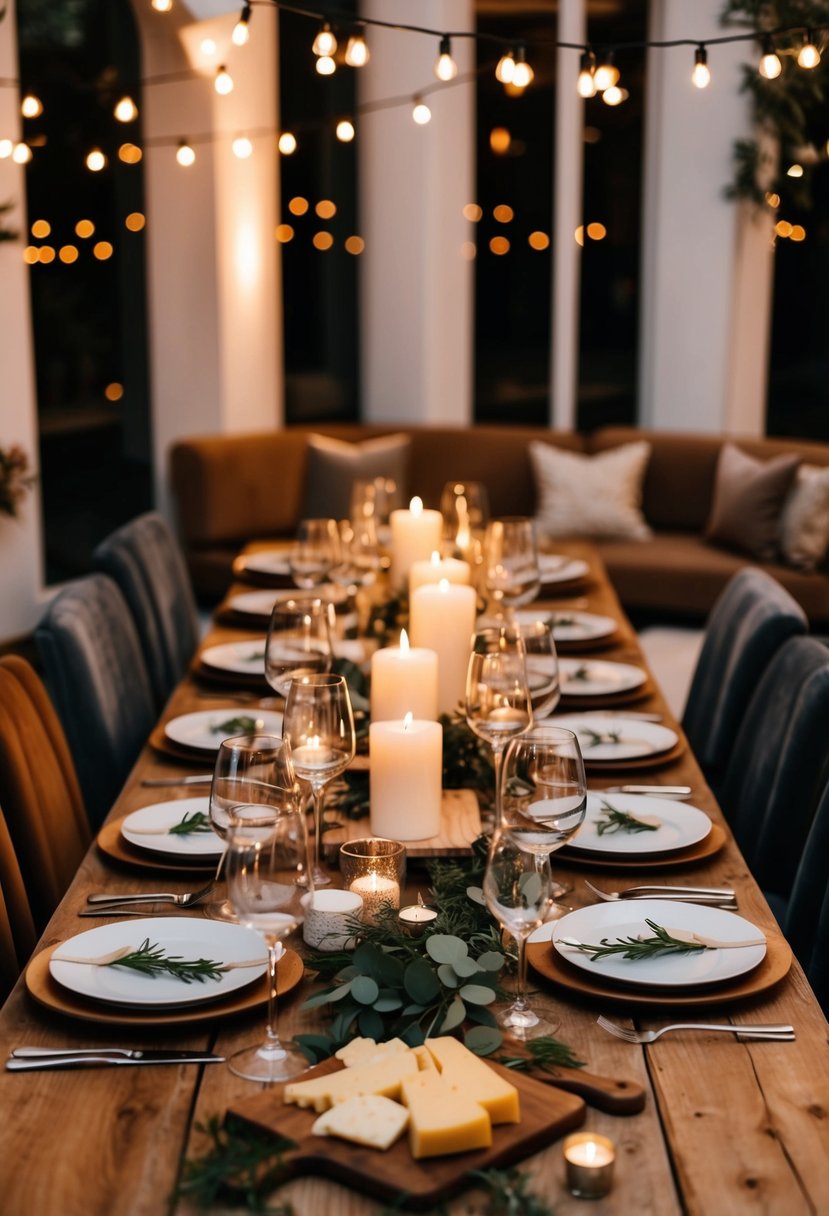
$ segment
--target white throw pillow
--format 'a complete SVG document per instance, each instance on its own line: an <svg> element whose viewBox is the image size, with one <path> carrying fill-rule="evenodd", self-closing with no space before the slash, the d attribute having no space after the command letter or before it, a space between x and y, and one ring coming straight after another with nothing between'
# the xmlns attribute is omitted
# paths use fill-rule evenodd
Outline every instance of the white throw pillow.
<svg viewBox="0 0 829 1216"><path fill-rule="evenodd" d="M799 468L795 482L785 501L781 518L781 535L780 546L785 562L798 569L811 572L824 560L829 544L829 469L806 464Z"/></svg>
<svg viewBox="0 0 829 1216"><path fill-rule="evenodd" d="M540 532L549 536L579 536L636 539L648 539L652 534L641 512L642 484L651 449L649 442L638 441L589 456L566 451L535 440L528 445L535 475L537 506L536 519Z"/></svg>

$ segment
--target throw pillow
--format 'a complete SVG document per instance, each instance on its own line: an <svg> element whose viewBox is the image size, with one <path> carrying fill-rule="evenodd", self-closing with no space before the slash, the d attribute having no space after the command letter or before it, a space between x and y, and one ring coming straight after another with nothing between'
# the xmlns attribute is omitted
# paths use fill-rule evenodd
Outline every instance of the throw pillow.
<svg viewBox="0 0 829 1216"><path fill-rule="evenodd" d="M800 466L793 486L784 504L781 520L781 534L780 545L784 560L793 567L806 571L812 571L824 560L829 544L829 468L807 465Z"/></svg>
<svg viewBox="0 0 829 1216"><path fill-rule="evenodd" d="M397 433L367 440L354 444L316 434L309 435L304 510L305 518L348 518L352 486L356 480L370 480L376 477L391 479L405 493L410 442L408 435Z"/></svg>
<svg viewBox="0 0 829 1216"><path fill-rule="evenodd" d="M641 440L590 456L559 449L535 440L528 445L535 476L537 507L536 521L540 531L550 537L573 535L600 538L647 539L652 533L641 512L642 484L652 446Z"/></svg>
<svg viewBox="0 0 829 1216"><path fill-rule="evenodd" d="M796 474L800 457L784 455L765 461L756 459L729 442L721 450L717 467L712 507L706 530L707 539L748 554L763 562L773 561L779 554L781 510Z"/></svg>

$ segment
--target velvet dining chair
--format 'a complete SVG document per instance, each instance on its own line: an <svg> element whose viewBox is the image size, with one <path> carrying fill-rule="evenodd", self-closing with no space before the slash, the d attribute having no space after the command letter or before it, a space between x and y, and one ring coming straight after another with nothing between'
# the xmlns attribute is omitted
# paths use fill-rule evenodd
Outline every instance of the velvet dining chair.
<svg viewBox="0 0 829 1216"><path fill-rule="evenodd" d="M157 716L139 637L129 608L117 585L105 574L92 574L68 584L53 600L35 632L49 688L71 749L91 826L96 830L107 814L150 733Z"/></svg>
<svg viewBox="0 0 829 1216"><path fill-rule="evenodd" d="M36 938L35 927L23 879L5 819L0 810L0 1005L5 1000L34 949Z"/></svg>
<svg viewBox="0 0 829 1216"><path fill-rule="evenodd" d="M4 816L3 827L9 838L7 850L0 832L0 868L5 866L12 849L16 860L0 873L5 902L15 923L25 920L13 875L18 865L36 927L42 929L72 880L88 846L91 834L68 743L45 687L34 669L21 656L7 655L0 658L0 807Z"/></svg>
<svg viewBox="0 0 829 1216"><path fill-rule="evenodd" d="M694 672L682 721L684 731L709 784L718 792L737 733L754 689L770 661L788 638L807 633L807 619L802 609L783 587L762 570L748 566L733 576L717 600L707 620L702 649Z"/></svg>
<svg viewBox="0 0 829 1216"><path fill-rule="evenodd" d="M164 518L156 512L148 512L134 519L108 536L95 550L92 560L95 568L110 576L118 585L130 608L139 636L152 689L156 710L160 711L185 672L198 644L199 634L198 613L188 572L178 542Z"/></svg>
<svg viewBox="0 0 829 1216"><path fill-rule="evenodd" d="M740 727L718 799L738 844L754 876L769 898L789 899L818 803L829 774L829 649L814 638L795 637L783 644L758 682Z"/></svg>

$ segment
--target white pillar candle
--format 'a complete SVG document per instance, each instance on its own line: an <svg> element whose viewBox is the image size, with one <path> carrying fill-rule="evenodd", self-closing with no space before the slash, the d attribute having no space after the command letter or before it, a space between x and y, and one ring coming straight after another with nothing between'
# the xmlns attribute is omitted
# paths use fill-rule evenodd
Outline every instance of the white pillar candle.
<svg viewBox="0 0 829 1216"><path fill-rule="evenodd" d="M416 588L423 585L437 583L444 579L453 584L469 584L471 580L471 569L469 563L452 557L441 558L439 551L435 550L428 561L415 561L409 571L409 594L410 598Z"/></svg>
<svg viewBox="0 0 829 1216"><path fill-rule="evenodd" d="M410 647L406 630L401 630L400 646L382 648L373 654L371 664L370 712L372 721L402 720L409 711L416 719L436 721L438 716L438 657L433 650Z"/></svg>
<svg viewBox="0 0 829 1216"><path fill-rule="evenodd" d="M442 793L442 726L434 721L415 720L408 714L402 722L371 722L369 743L370 765L370 822L372 835L403 841L427 839L439 834L441 823Z"/></svg>
<svg viewBox="0 0 829 1216"><path fill-rule="evenodd" d="M393 879L387 878L375 873L369 873L354 880L351 884L349 889L352 894L361 897L363 912L363 920L370 924L374 923L385 905L389 904L394 908L398 908L400 901L400 885Z"/></svg>
<svg viewBox="0 0 829 1216"><path fill-rule="evenodd" d="M410 600L410 627L412 644L434 650L438 656L438 709L440 713L452 713L465 698L466 677L476 616L476 592L471 586L450 584L443 579L439 584L428 584L417 588Z"/></svg>
<svg viewBox="0 0 829 1216"><path fill-rule="evenodd" d="M390 520L392 539L392 555L390 576L392 584L398 590L406 586L410 568L414 562L428 559L433 551L440 549L443 522L440 511L424 509L421 498L413 497L408 508L391 511Z"/></svg>

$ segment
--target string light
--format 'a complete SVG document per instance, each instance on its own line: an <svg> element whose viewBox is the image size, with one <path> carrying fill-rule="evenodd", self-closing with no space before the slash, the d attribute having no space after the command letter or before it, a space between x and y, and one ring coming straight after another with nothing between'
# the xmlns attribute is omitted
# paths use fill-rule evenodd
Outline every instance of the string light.
<svg viewBox="0 0 829 1216"><path fill-rule="evenodd" d="M176 153L176 159L179 165L183 167L189 167L193 165L196 159L196 152L186 140L182 140L179 144Z"/></svg>
<svg viewBox="0 0 829 1216"><path fill-rule="evenodd" d="M0 139L0 159L5 159L11 157L13 152L14 146L11 140L7 138Z"/></svg>
<svg viewBox="0 0 829 1216"><path fill-rule="evenodd" d="M458 70L458 66L451 53L451 38L447 35L443 35L439 44L439 54L434 66L434 74L441 81L448 82L456 77Z"/></svg>
<svg viewBox="0 0 829 1216"><path fill-rule="evenodd" d="M85 161L87 168L92 172L100 172L107 166L107 158L101 149L95 147L87 155Z"/></svg>
<svg viewBox="0 0 829 1216"><path fill-rule="evenodd" d="M279 152L283 155L291 155L296 151L298 144L295 136L290 132L284 132L280 134L277 145Z"/></svg>
<svg viewBox="0 0 829 1216"><path fill-rule="evenodd" d="M620 72L613 60L613 54L610 52L605 55L604 59L599 62L594 72L595 91L603 93L608 89L617 85L620 77Z"/></svg>
<svg viewBox="0 0 829 1216"><path fill-rule="evenodd" d="M707 87L710 82L711 76L707 61L707 51L704 45L700 44L695 51L694 65L691 76L692 82L696 88L703 89Z"/></svg>
<svg viewBox="0 0 829 1216"><path fill-rule="evenodd" d="M152 6L156 11L163 12L169 12L172 8L173 4L173 0L152 0Z"/></svg>
<svg viewBox="0 0 829 1216"><path fill-rule="evenodd" d="M515 60L513 51L509 49L499 60L495 70L496 79L503 84L512 84L515 70Z"/></svg>
<svg viewBox="0 0 829 1216"><path fill-rule="evenodd" d="M39 98L33 94L29 93L24 96L21 101L21 113L24 118L31 119L39 117L43 112L43 105Z"/></svg>
<svg viewBox="0 0 829 1216"><path fill-rule="evenodd" d="M317 73L323 76L328 76L333 75L336 70L336 62L332 56L323 55L318 57L316 61L316 69Z"/></svg>
<svg viewBox="0 0 829 1216"><path fill-rule="evenodd" d="M232 141L232 150L234 155L239 159L247 159L253 154L253 145L250 139L246 137L238 137Z"/></svg>
<svg viewBox="0 0 829 1216"><path fill-rule="evenodd" d="M813 69L819 65L821 58L820 52L815 42L815 38L812 31L806 31L803 36L803 44L800 49L798 54L797 61L799 66L805 69Z"/></svg>
<svg viewBox="0 0 829 1216"><path fill-rule="evenodd" d="M368 62L370 57L370 52L362 32L356 32L349 37L347 44L345 55L345 61L347 65L356 68L364 67Z"/></svg>
<svg viewBox="0 0 829 1216"><path fill-rule="evenodd" d="M623 89L616 85L611 85L602 92L602 101L609 106L614 107L622 103L629 95L627 90Z"/></svg>
<svg viewBox="0 0 829 1216"><path fill-rule="evenodd" d="M220 95L224 96L229 94L234 89L234 82L225 65L220 65L217 70L214 82L215 91Z"/></svg>
<svg viewBox="0 0 829 1216"><path fill-rule="evenodd" d="M250 36L249 24L252 14L251 3L244 3L241 13L232 31L231 38L234 45L241 47L248 43Z"/></svg>
<svg viewBox="0 0 829 1216"><path fill-rule="evenodd" d="M762 53L759 68L759 73L767 79L775 79L781 74L782 68L782 64L775 50L771 36L765 35L762 40Z"/></svg>
<svg viewBox="0 0 829 1216"><path fill-rule="evenodd" d="M348 119L342 119L337 122L335 131L337 139L341 142L347 143L353 141L356 133L353 123Z"/></svg>
<svg viewBox="0 0 829 1216"><path fill-rule="evenodd" d="M514 59L514 67L512 79L509 83L514 87L518 89L526 88L530 84L534 78L534 71L526 60L526 51L525 46L521 45L516 48Z"/></svg>
<svg viewBox="0 0 829 1216"><path fill-rule="evenodd" d="M139 111L133 99L129 96L125 95L116 104L113 111L114 116L116 120L122 123L128 123L137 119Z"/></svg>
<svg viewBox="0 0 829 1216"><path fill-rule="evenodd" d="M577 80L577 92L584 99L592 98L596 94L595 71L596 62L594 53L590 50L585 50L580 57L580 68Z"/></svg>
<svg viewBox="0 0 829 1216"><path fill-rule="evenodd" d="M412 119L418 125L427 125L431 120L432 114L430 109L418 95L413 100Z"/></svg>
<svg viewBox="0 0 829 1216"><path fill-rule="evenodd" d="M332 57L337 49L337 40L329 23L325 22L318 31L312 45L312 50L315 55L319 57Z"/></svg>

